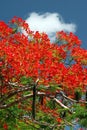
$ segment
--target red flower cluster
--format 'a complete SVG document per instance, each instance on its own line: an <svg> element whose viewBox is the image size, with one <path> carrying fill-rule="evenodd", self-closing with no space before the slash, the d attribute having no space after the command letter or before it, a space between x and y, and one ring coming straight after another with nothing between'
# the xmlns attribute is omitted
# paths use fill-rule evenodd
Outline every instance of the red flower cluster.
<svg viewBox="0 0 87 130"><path fill-rule="evenodd" d="M87 65L87 50L83 49L84 48L76 47L78 48L74 48L72 52L72 56L76 62L82 64L83 65Z"/></svg>
<svg viewBox="0 0 87 130"><path fill-rule="evenodd" d="M77 36L75 36L71 31L69 34L62 31L58 32L56 34L57 39L60 39L58 40L63 41L62 44L64 44L66 47L67 45L70 50L70 47L75 46L80 46L81 44L81 40L79 40ZM66 43L67 44L65 44L65 43Z"/></svg>
<svg viewBox="0 0 87 130"><path fill-rule="evenodd" d="M4 21L0 21L0 39L8 37L12 32L12 28L9 27Z"/></svg>
<svg viewBox="0 0 87 130"><path fill-rule="evenodd" d="M57 44L52 44L49 39L47 35L45 33L41 33L37 32L33 33L29 28L28 24L20 18L16 17L14 17L10 22L9 26L3 22L1 20L0 25L0 72L3 78L4 82L13 81L13 79L18 82L20 81L20 77L24 76L28 77L32 77L35 80L39 78L40 79L39 83L42 84L52 84L56 83L57 84L61 84L62 89L66 91L70 94L73 94L75 89L78 88L84 88L84 84L86 84L87 82L87 69L82 67L83 64L87 65L87 50L85 50L79 47L81 43L77 36L76 36L72 33L68 34L62 31L57 33L57 37L61 42L62 40L62 45L60 46ZM70 56L75 60L71 66L67 67L64 63L67 57L67 52L70 48L71 50ZM18 30L14 32L14 24L18 26L19 27L24 28L28 34L28 36L24 35L22 32L18 32ZM3 88L3 92L6 93L7 89L5 83ZM72 91L68 92L69 87ZM66 52L66 48L67 46L67 50ZM74 62L76 61L77 63Z"/></svg>

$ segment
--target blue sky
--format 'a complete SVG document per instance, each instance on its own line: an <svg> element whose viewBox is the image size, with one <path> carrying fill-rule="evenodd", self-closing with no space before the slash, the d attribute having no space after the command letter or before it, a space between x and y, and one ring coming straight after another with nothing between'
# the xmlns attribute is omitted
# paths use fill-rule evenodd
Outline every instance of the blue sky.
<svg viewBox="0 0 87 130"><path fill-rule="evenodd" d="M41 26L42 26L41 23L43 22L39 21L41 22L38 23L39 20L39 19L45 22L46 24L47 22L45 21L49 21L48 22L47 26L44 24L44 28L47 27L48 25L48 30L50 31L49 29L52 28L51 30L52 31L53 28L56 31L55 27L52 23L51 25L52 22L58 26L60 26L59 30L61 29L65 29L67 31L71 31L75 33L82 41L83 42L82 47L86 48L87 49L87 15L86 16L87 8L87 0L52 0L0 0L0 20L5 20L3 21L8 22L13 16L17 16L21 17L25 20L27 19L29 23L30 19L30 15L32 20L31 19L32 24L35 24L34 28L35 27L37 23ZM37 21L37 19L36 15L34 20L33 21L32 14L32 13L36 13L37 16L39 16ZM48 20L49 19L49 15L50 14L51 18L52 19ZM48 19L43 19L43 18L47 18ZM54 17L51 16L54 15ZM68 25L69 27L66 26ZM37 22L35 22L36 20ZM49 24L50 22L50 26ZM53 31L52 33L54 33ZM53 20L55 21L52 21ZM51 37L51 34L50 35Z"/></svg>

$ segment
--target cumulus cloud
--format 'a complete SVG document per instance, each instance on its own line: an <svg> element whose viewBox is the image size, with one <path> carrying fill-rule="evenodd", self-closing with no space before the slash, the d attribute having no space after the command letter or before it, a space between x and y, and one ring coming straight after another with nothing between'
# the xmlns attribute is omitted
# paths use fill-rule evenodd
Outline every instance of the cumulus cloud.
<svg viewBox="0 0 87 130"><path fill-rule="evenodd" d="M75 32L76 30L76 25L72 23L65 23L61 15L57 13L47 13L41 14L34 12L32 12L26 20L26 21L29 25L31 30L36 31L44 32L48 34L48 35L52 42L54 40L56 32L59 31L63 30L67 32Z"/></svg>

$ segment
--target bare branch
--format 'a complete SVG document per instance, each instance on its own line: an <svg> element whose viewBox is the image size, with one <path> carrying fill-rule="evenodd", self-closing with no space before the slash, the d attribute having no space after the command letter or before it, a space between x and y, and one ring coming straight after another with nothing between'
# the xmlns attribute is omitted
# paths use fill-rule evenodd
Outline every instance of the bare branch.
<svg viewBox="0 0 87 130"><path fill-rule="evenodd" d="M83 101L81 100L77 101L73 99L68 97L64 94L60 92L61 95L68 100L69 100L74 103L80 103L87 104L87 101Z"/></svg>
<svg viewBox="0 0 87 130"><path fill-rule="evenodd" d="M69 113L72 114L74 113L70 111L72 110L68 109L70 108L66 106L56 98L54 96L46 94L43 92L37 92L36 94L37 96L41 96L42 95L50 98L54 100L57 104L63 108L66 108L64 109L68 110ZM8 104L2 105L0 105L0 109L4 109L12 106L20 102L22 102L22 101L27 99L33 97L33 94L29 94L24 96L23 96L16 100Z"/></svg>
<svg viewBox="0 0 87 130"><path fill-rule="evenodd" d="M66 125L74 127L76 126L72 123L64 119L62 120L64 121Z"/></svg>
<svg viewBox="0 0 87 130"><path fill-rule="evenodd" d="M8 99L21 92L27 91L28 90L32 90L32 88L28 87L22 87L17 90L11 91L13 92L8 93L8 95L3 97L0 102L0 104L7 100Z"/></svg>
<svg viewBox="0 0 87 130"><path fill-rule="evenodd" d="M73 114L73 112L71 112L70 108L66 106L56 98L55 97L51 95L47 95L43 92L38 92L37 96L38 95L41 95L46 96L53 99L55 102L63 108L67 109L70 114Z"/></svg>
<svg viewBox="0 0 87 130"><path fill-rule="evenodd" d="M34 94L30 94L26 95L22 97L21 97L18 99L8 104L2 105L0 105L0 109L4 109L10 107L14 105L27 99L32 97L33 95Z"/></svg>
<svg viewBox="0 0 87 130"><path fill-rule="evenodd" d="M56 98L52 99L59 105L63 108L66 108L64 109L69 110L67 111L71 114L72 114L74 113L70 111L72 110L68 109L70 108L66 106L62 103Z"/></svg>

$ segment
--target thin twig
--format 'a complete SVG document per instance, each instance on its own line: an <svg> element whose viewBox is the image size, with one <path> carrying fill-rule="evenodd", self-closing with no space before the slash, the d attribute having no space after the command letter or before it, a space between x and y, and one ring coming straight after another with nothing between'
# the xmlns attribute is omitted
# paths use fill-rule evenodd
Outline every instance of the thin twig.
<svg viewBox="0 0 87 130"><path fill-rule="evenodd" d="M33 95L34 94L30 94L26 95L22 97L21 97L18 99L8 104L2 105L0 105L0 109L5 109L10 107L14 105L27 99L32 97Z"/></svg>
<svg viewBox="0 0 87 130"><path fill-rule="evenodd" d="M87 104L87 101L83 101L81 100L77 101L73 99L68 97L64 94L60 92L61 95L68 100L69 100L74 103L82 103Z"/></svg>
<svg viewBox="0 0 87 130"><path fill-rule="evenodd" d="M69 113L72 114L74 113L69 109L70 108L66 106L62 103L56 98L52 99L59 105L63 108L67 110L68 110Z"/></svg>
<svg viewBox="0 0 87 130"><path fill-rule="evenodd" d="M28 87L22 87L17 90L11 91L13 92L8 93L8 95L3 97L0 101L0 104L7 100L8 99L21 92L24 92L28 90L32 90L32 88Z"/></svg>

